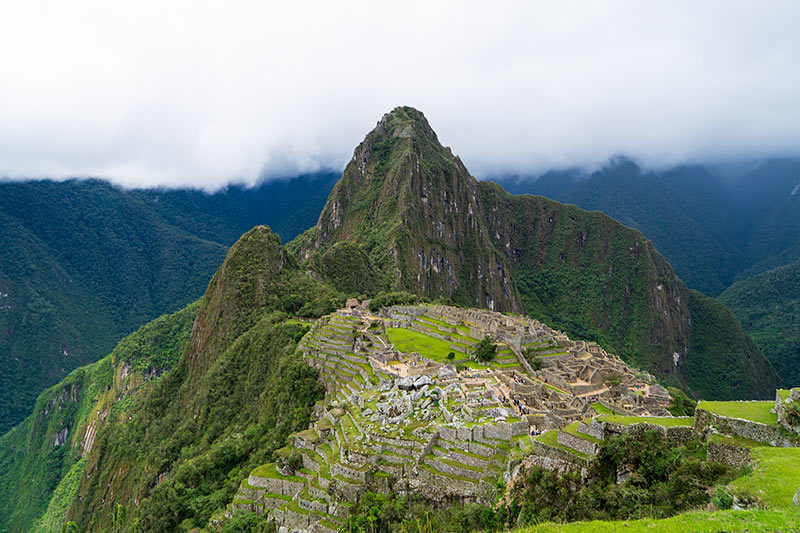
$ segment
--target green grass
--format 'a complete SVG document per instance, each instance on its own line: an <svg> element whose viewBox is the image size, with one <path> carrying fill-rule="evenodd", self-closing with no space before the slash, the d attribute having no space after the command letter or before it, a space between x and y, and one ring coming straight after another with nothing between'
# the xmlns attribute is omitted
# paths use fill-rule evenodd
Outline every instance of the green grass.
<svg viewBox="0 0 800 533"><path fill-rule="evenodd" d="M557 532L605 533L611 531L640 532L659 532L702 533L760 531L795 531L800 520L800 510L780 511L752 510L754 511L699 511L682 514L668 519L646 519L626 521L597 521L562 524L558 523L547 523L513 531L516 533Z"/></svg>
<svg viewBox="0 0 800 533"><path fill-rule="evenodd" d="M251 473L252 476L266 478L282 479L301 483L305 483L306 479L302 477L294 475L289 476L285 476L279 472L277 470L275 463L269 463L255 468Z"/></svg>
<svg viewBox="0 0 800 533"><path fill-rule="evenodd" d="M594 409L597 414L602 415L612 415L614 414L612 410L599 403L595 403L590 406Z"/></svg>
<svg viewBox="0 0 800 533"><path fill-rule="evenodd" d="M784 401L788 398L791 391L792 390L784 389L779 389L778 392L782 401Z"/></svg>
<svg viewBox="0 0 800 533"><path fill-rule="evenodd" d="M401 328L386 328L386 332L390 342L394 345L396 349L405 352L417 352L424 356L437 362L447 364L451 362L447 359L447 355L451 352L455 352L455 359L470 357L465 353L451 349L450 343L430 336L407 329Z"/></svg>
<svg viewBox="0 0 800 533"><path fill-rule="evenodd" d="M566 452L581 458L588 459L589 455L572 449L557 442L558 430L550 430L536 437L535 440L549 446Z"/></svg>
<svg viewBox="0 0 800 533"><path fill-rule="evenodd" d="M738 418L770 425L777 425L777 415L769 411L774 408L774 401L748 401L744 402L728 401L702 401L698 404L697 408L722 416Z"/></svg>
<svg viewBox="0 0 800 533"><path fill-rule="evenodd" d="M751 450L751 456L756 462L756 467L752 473L737 479L730 484L735 493L748 494L759 497L766 506L771 509L795 509L792 502L792 498L800 486L800 448L757 447Z"/></svg>
<svg viewBox="0 0 800 533"><path fill-rule="evenodd" d="M578 431L578 426L579 422L574 422L560 430L581 439L597 444L601 444L603 442L597 438L590 435L585 434Z"/></svg>
<svg viewBox="0 0 800 533"><path fill-rule="evenodd" d="M762 447L765 445L759 442L747 439L741 437L717 434L713 434L708 437L708 442L714 442L747 448L753 448Z"/></svg>
<svg viewBox="0 0 800 533"><path fill-rule="evenodd" d="M661 417L627 416L620 415L606 414L599 417L600 420L607 422L615 423L623 425L630 425L640 423L648 423L665 427L693 426L694 418Z"/></svg>

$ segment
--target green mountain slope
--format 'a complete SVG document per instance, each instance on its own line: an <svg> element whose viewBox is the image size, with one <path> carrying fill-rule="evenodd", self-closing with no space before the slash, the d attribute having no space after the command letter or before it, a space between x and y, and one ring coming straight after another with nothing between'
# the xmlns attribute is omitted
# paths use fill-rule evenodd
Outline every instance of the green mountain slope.
<svg viewBox="0 0 800 533"><path fill-rule="evenodd" d="M763 218L759 222L751 231L747 250L747 254L749 267L739 274L738 279L745 279L758 273L791 263L800 259L800 175L797 176L798 182L797 189L793 189L794 194L789 195Z"/></svg>
<svg viewBox="0 0 800 533"><path fill-rule="evenodd" d="M777 384L776 374L754 346L738 335L724 357L711 352L711 345L697 341L705 324L693 322L693 309L727 333L738 329L735 318L720 304L699 296L692 297L666 261L642 235L599 213L590 213L540 197L514 197L491 183L478 183L448 148L441 147L423 115L412 108L398 108L384 117L358 148L328 200L316 227L294 241L290 247L330 280L330 268L318 268L337 247L350 246L348 257L363 257L362 268L351 272L357 290L402 289L433 297L445 297L461 304L505 310L523 310L579 337L599 339L609 349L668 380L690 386L705 397L765 397ZM722 363L730 356L747 369L732 390ZM703 365L690 364L691 360L704 361Z"/></svg>
<svg viewBox="0 0 800 533"><path fill-rule="evenodd" d="M0 373L4 382L0 392L0 432L6 431L28 413L37 394L45 387L56 382L74 368L92 361L110 350L120 338L148 320L185 305L200 294L208 276L225 252L224 246L199 239L166 224L144 205L129 198L123 193L101 182L36 183L4 183L0 195L0 231L4 245L0 250L0 282L4 303L0 312Z"/></svg>
<svg viewBox="0 0 800 533"><path fill-rule="evenodd" d="M154 386L160 374L172 367L186 345L198 307L194 305L174 314L161 317L123 340L112 353L99 361L75 370L65 379L39 396L33 413L22 423L0 438L0 488L5 496L0 503L0 523L12 531L38 530L47 531L59 530L78 486L75 471L82 472L86 460L81 457L91 428L119 417L123 406ZM42 522L35 527L31 527L40 516ZM57 488L59 497L50 499Z"/></svg>
<svg viewBox="0 0 800 533"><path fill-rule="evenodd" d="M732 182L724 183L716 178L711 169L695 166L685 166L662 172L644 172L630 161L620 158L591 175L581 175L576 171L546 174L535 180L504 178L498 181L516 194L527 193L539 194L588 209L601 211L642 232L676 269L676 273L691 287L711 296L726 294L719 299L734 310L743 326L786 383L795 383L800 337L791 327L783 326L792 315L781 296L795 292L774 275L749 279L766 271L800 260L800 163L796 160L767 160ZM735 326L729 332L738 337ZM737 288L731 283L744 282Z"/></svg>
<svg viewBox="0 0 800 533"><path fill-rule="evenodd" d="M93 475L80 481L68 515L90 531L107 524L115 502L135 509L145 531L168 531L205 525L213 512L229 503L240 482L254 466L272 459L275 450L283 446L288 433L306 427L311 408L322 392L314 371L293 356L295 344L308 329L307 324L288 320L283 310L291 308L302 315L329 312L344 301L343 296L309 277L281 246L278 237L262 226L245 234L230 251L200 302L189 342L178 363L129 414L130 419L98 430L97 444L87 458L87 468Z"/></svg>
<svg viewBox="0 0 800 533"><path fill-rule="evenodd" d="M337 261L336 244L353 243L361 251L352 251L365 259L364 267L356 278L368 280L361 290L373 287L414 292L424 296L447 296L457 303L510 311L519 309L517 294L509 279L503 257L494 251L485 221L480 212L477 182L468 173L462 162L441 144L421 113L413 108L399 108L385 116L358 147L330 196L315 227L292 245L304 257L315 256L315 261L325 264ZM333 269L322 267L323 274Z"/></svg>
<svg viewBox="0 0 800 533"><path fill-rule="evenodd" d="M720 300L729 307L773 364L782 377L786 386L800 386L800 367L797 363L800 358L800 260L788 265L764 272L732 285L720 296Z"/></svg>
<svg viewBox="0 0 800 533"><path fill-rule="evenodd" d="M0 506L0 522L11 531L30 531L36 519L43 530L68 518L78 521L82 531L106 528L115 505L124 503L146 531L172 531L181 526L206 526L211 513L229 503L240 482L257 465L273 459L273 452L284 445L287 433L307 427L309 411L322 391L314 371L294 357L294 346L310 326L296 319L288 320L285 310L303 316L320 316L343 304L344 296L308 276L267 227L257 227L243 236L232 248L200 301L173 315L162 317L122 341L109 357L74 372L66 380L41 395L34 415L0 439L0 485L8 496ZM55 438L64 427L67 435L55 446Z"/></svg>
<svg viewBox="0 0 800 533"><path fill-rule="evenodd" d="M337 177L331 173L323 173L265 183L253 188L231 186L212 194L190 190L123 190L98 180L56 182L48 181L0 183L0 312L0 435L29 414L38 393L78 366L94 361L111 350L118 340L152 318L180 308L201 295L209 279L226 254L226 249L255 224L272 223L283 236L290 239L314 223Z"/></svg>
<svg viewBox="0 0 800 533"><path fill-rule="evenodd" d="M699 166L683 166L664 172L645 172L630 160L618 157L603 168L579 180L574 173L548 173L533 181L496 180L503 186L509 181L514 187L508 191L517 194L528 193L546 196L560 202L574 204L584 209L602 211L630 227L640 230L668 260L679 276L688 286L711 296L717 296L731 283L742 267L747 230L736 212L731 195L727 188L704 168Z"/></svg>

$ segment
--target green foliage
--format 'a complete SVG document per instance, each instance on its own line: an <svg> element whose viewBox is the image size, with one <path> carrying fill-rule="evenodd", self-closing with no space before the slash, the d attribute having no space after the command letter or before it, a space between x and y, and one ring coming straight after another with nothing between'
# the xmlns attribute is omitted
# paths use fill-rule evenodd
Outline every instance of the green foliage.
<svg viewBox="0 0 800 533"><path fill-rule="evenodd" d="M712 500L713 503L716 508L722 510L731 509L733 502L733 496L722 487L717 485L716 489L716 493Z"/></svg>
<svg viewBox="0 0 800 533"><path fill-rule="evenodd" d="M224 522L222 528L222 533L272 533L275 531L274 524L268 515L260 516L251 512L237 512L232 518Z"/></svg>
<svg viewBox="0 0 800 533"><path fill-rule="evenodd" d="M9 333L0 339L0 435L28 414L37 395L76 367L95 361L109 352L122 337L159 315L177 310L199 297L225 253L225 245L196 238L167 223L132 195L98 180L57 182L48 181L0 183L0 262L3 266L0 276L0 293L8 294L0 306L10 305L12 312L0 312L0 329Z"/></svg>
<svg viewBox="0 0 800 533"><path fill-rule="evenodd" d="M476 346L472 356L473 359L479 362L485 363L495 359L497 351L497 345L493 343L490 337L486 335Z"/></svg>
<svg viewBox="0 0 800 533"><path fill-rule="evenodd" d="M437 509L417 495L408 497L394 494L378 494L367 492L362 497L341 530L347 532L382 533L461 533L467 531L497 531L504 530L507 517L507 510L503 506L496 510L491 507L475 504L457 505Z"/></svg>
<svg viewBox="0 0 800 533"><path fill-rule="evenodd" d="M0 183L0 296L0 327L7 334L0 339L0 435L28 415L39 392L63 378L69 371L106 355L121 338L155 317L177 310L200 297L231 244L253 226L267 223L288 240L314 223L338 174L322 173L285 180L277 180L250 188L231 186L212 194L194 190L124 190L98 180L41 181ZM2 311L7 304L13 312Z"/></svg>
<svg viewBox="0 0 800 533"><path fill-rule="evenodd" d="M322 254L314 256L311 261L311 266L333 286L342 291L348 293L364 292L370 294L376 293L380 283L379 276L371 262L369 255L358 245L347 242L341 242L333 245Z"/></svg>
<svg viewBox="0 0 800 533"><path fill-rule="evenodd" d="M111 418L120 412L119 406L125 404L132 406L139 395L157 382L156 375L174 365L176 354L182 353L188 344L189 334L198 309L197 305L191 305L180 311L157 319L124 339L110 355L95 363L75 370L60 383L40 395L33 414L10 432L0 437L0 488L7 497L0 498L0 522L15 527L30 526L39 517L38 530L53 531L63 523L76 492L86 460L78 456L79 447L88 419L97 411L98 401L110 395L112 399L118 394L128 393L122 400L113 406ZM123 363L131 364L133 389L114 391L114 374ZM55 434L67 427L67 441L63 446L53 447ZM143 374L151 369L155 371L139 391L134 384L144 379Z"/></svg>
<svg viewBox="0 0 800 533"><path fill-rule="evenodd" d="M734 313L745 329L768 358L783 379L783 384L789 387L800 386L800 366L797 361L800 350L800 260L786 266L765 272L734 284L725 291L719 298Z"/></svg>
<svg viewBox="0 0 800 533"><path fill-rule="evenodd" d="M107 484L124 472L124 482L115 492L118 502L127 506L144 531L174 531L202 527L231 500L243 478L255 467L275 460L275 452L285 445L288 434L307 428L311 411L324 392L315 372L295 354L296 344L309 325L287 318L280 295L297 294L301 309L323 306L344 296L306 275L266 228L256 228L239 240L212 281L199 307L191 342L178 363L162 377L125 422L107 425L98 432L98 443L90 458L96 469L91 477L81 482L71 514L79 524L95 530L111 522L103 500ZM139 506L131 505L138 496Z"/></svg>
<svg viewBox="0 0 800 533"><path fill-rule="evenodd" d="M391 292L381 291L373 298L370 301L369 307L371 311L375 312L379 310L383 307L389 307L395 305L414 305L420 303L425 300L416 295L402 291L395 291Z"/></svg>
<svg viewBox="0 0 800 533"><path fill-rule="evenodd" d="M697 401L690 398L680 389L673 387L666 387L672 399L672 402L668 409L671 414L676 417L683 416L694 416Z"/></svg>
<svg viewBox="0 0 800 533"><path fill-rule="evenodd" d="M560 474L538 467L530 468L524 483L514 486L513 501L520 508L517 523L523 524L540 521L615 520L645 517L666 517L705 505L709 502L709 489L719 483L729 481L737 474L733 469L717 463L709 463L704 460L705 450L700 442L694 440L677 447L662 439L657 432L643 432L629 436L615 436L604 442L598 455L591 461L588 478L583 479L578 471ZM617 476L622 470L629 473L626 481L620 481Z"/></svg>
<svg viewBox="0 0 800 533"><path fill-rule="evenodd" d="M455 353L451 351L447 354L446 359L452 361L455 357Z"/></svg>

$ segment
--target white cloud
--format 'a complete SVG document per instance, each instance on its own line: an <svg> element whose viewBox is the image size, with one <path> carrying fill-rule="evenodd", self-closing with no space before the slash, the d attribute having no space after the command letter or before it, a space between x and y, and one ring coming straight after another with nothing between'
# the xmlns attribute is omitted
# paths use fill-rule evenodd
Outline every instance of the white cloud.
<svg viewBox="0 0 800 533"><path fill-rule="evenodd" d="M554 166L595 165L613 154L626 153L649 165L797 153L800 136L800 36L794 26L800 15L798 2L464 2L218 2L140 1L124 5L116 2L18 2L4 8L0 28L0 175L16 178L98 176L126 185L191 185L211 188L232 180L254 181L263 170L274 175L326 166L342 167L359 141L383 113L398 105L412 105L425 112L441 140L460 154L474 174L534 171Z"/></svg>

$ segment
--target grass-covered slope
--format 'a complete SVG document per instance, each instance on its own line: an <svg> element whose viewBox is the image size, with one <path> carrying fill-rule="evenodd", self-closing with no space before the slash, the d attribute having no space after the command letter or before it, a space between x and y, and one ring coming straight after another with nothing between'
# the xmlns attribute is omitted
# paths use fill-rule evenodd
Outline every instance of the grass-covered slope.
<svg viewBox="0 0 800 533"><path fill-rule="evenodd" d="M163 316L125 338L110 355L90 365L76 369L57 385L43 392L38 399L33 413L22 423L0 438L0 490L4 496L0 501L0 523L12 531L30 530L39 517L37 528L46 531L59 530L72 499L85 462L81 458L91 436L90 425L97 426L120 417L133 401L133 393L139 394L153 386L159 374L172 367L186 345L197 308L194 304L172 315Z"/></svg>
<svg viewBox="0 0 800 533"><path fill-rule="evenodd" d="M797 362L800 358L800 260L788 265L765 272L736 283L730 287L720 296L720 300L729 307L771 362L783 380L785 386L792 387L800 385L800 366Z"/></svg>

